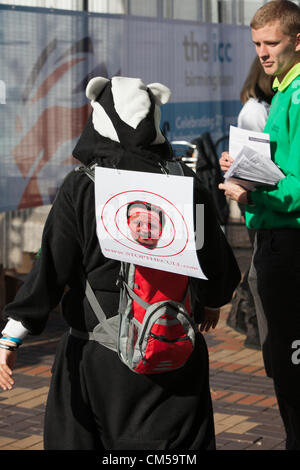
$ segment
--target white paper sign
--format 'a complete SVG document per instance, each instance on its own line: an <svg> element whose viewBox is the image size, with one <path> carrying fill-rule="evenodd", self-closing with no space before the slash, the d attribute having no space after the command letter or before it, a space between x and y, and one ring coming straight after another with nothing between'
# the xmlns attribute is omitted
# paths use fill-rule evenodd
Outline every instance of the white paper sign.
<svg viewBox="0 0 300 470"><path fill-rule="evenodd" d="M270 138L269 134L260 132L256 132L235 127L236 126L230 126L229 139L229 154L234 160L239 153L240 153L244 146L248 147L252 149L257 153L270 159L271 157L270 142Z"/></svg>
<svg viewBox="0 0 300 470"><path fill-rule="evenodd" d="M180 176L119 170L107 168L96 167L95 174L95 194L97 234L102 251L105 257L157 269L204 279L207 279L200 266L197 258L193 214L193 178ZM203 229L203 218L198 222L197 237L199 230Z"/></svg>

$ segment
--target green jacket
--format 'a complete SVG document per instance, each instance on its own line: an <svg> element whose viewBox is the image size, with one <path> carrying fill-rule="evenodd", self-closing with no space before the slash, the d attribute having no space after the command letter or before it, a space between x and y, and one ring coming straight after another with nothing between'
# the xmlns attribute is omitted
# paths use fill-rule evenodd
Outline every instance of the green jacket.
<svg viewBox="0 0 300 470"><path fill-rule="evenodd" d="M264 131L270 135L272 159L280 168L286 176L279 182L276 188L261 187L252 193L253 206L246 206L246 224L250 229L290 227L300 228L300 62L288 72L280 84L277 77L274 81L273 88L278 90L272 101L268 119Z"/></svg>

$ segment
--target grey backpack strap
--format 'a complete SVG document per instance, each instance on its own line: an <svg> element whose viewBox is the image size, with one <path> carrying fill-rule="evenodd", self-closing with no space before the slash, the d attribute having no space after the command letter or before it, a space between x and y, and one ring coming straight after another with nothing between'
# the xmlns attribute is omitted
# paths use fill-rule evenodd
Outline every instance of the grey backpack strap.
<svg viewBox="0 0 300 470"><path fill-rule="evenodd" d="M139 304L142 308L146 309L151 305L149 304L138 296L123 280L123 284L127 290L130 297Z"/></svg>
<svg viewBox="0 0 300 470"><path fill-rule="evenodd" d="M170 174L175 175L184 176L183 168L182 167L179 161L166 161L166 165L170 173Z"/></svg>
<svg viewBox="0 0 300 470"><path fill-rule="evenodd" d="M97 299L88 281L86 281L86 289L85 293L88 300L99 322L102 322L106 320L106 316Z"/></svg>
<svg viewBox="0 0 300 470"><path fill-rule="evenodd" d="M119 310L123 313L126 309L127 304L126 291L130 298L138 303L142 308L147 309L149 306L149 304L138 296L129 285L129 284L134 286L134 265L125 262L121 262L120 273L119 277L118 282L123 288L120 289L120 299ZM125 279L128 281L126 283Z"/></svg>
<svg viewBox="0 0 300 470"><path fill-rule="evenodd" d="M90 305L94 312L99 322L96 326L92 332L86 332L80 331L74 328L70 328L70 334L78 338L86 340L92 340L97 341L105 346L110 349L116 351L117 338L119 321L118 315L108 319L107 318L98 301L88 281L86 281L86 289L85 293Z"/></svg>
<svg viewBox="0 0 300 470"><path fill-rule="evenodd" d="M95 181L95 170L96 164L92 163L94 164L92 164L88 166L84 166L76 167L75 170L77 172L82 172L86 174L94 183Z"/></svg>

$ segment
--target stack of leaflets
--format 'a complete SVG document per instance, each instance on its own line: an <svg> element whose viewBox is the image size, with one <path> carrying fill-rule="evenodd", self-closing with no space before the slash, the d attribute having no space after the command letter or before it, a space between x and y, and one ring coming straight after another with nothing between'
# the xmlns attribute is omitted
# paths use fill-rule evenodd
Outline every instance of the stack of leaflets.
<svg viewBox="0 0 300 470"><path fill-rule="evenodd" d="M276 186L279 180L280 180L285 176L282 172L272 160L263 156L252 149L250 147L244 146L238 155L225 175L225 181L235 182L249 190L253 190L258 186L266 185L269 186Z"/></svg>
<svg viewBox="0 0 300 470"><path fill-rule="evenodd" d="M285 175L271 159L269 136L268 134L247 131L230 126L229 154L235 159L225 175L225 182L234 182L249 190L254 190L259 186L276 186L279 180L281 180ZM238 146L240 150L237 152Z"/></svg>

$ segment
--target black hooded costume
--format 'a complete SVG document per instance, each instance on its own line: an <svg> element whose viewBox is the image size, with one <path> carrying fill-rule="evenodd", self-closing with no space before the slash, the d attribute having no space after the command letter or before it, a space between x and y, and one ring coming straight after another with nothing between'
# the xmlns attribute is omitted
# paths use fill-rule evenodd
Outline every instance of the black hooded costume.
<svg viewBox="0 0 300 470"><path fill-rule="evenodd" d="M176 371L148 376L133 373L120 360L117 354L96 342L76 338L67 333L62 338L57 350L45 416L45 449L70 450L91 450L180 449L184 450L215 449L212 407L209 386L208 359L206 343L201 333L197 334L196 347L185 366ZM74 170L65 179L59 190L46 222L42 239L41 254L13 302L5 307L5 317L20 321L34 336L42 332L52 309L61 301L62 313L69 326L82 331L91 331L98 322L85 297L85 283L87 278L108 317L118 312L119 292L116 282L119 272L120 262L103 257L96 234L94 184L86 175ZM162 173L166 160L172 158L172 148L159 130L159 105L167 101L170 91L161 84L144 85L141 80L115 77L111 80L97 77L88 84L87 95L92 101L93 111L74 151L74 156L85 165L95 162L98 166L155 173ZM203 306L218 307L228 303L240 279L240 273L233 254L217 221L211 197L201 185L193 171L183 164L184 175L194 176L194 204L204 204L204 245L197 253L202 268L209 280L194 280L198 295L194 298L195 320L201 323Z"/></svg>

